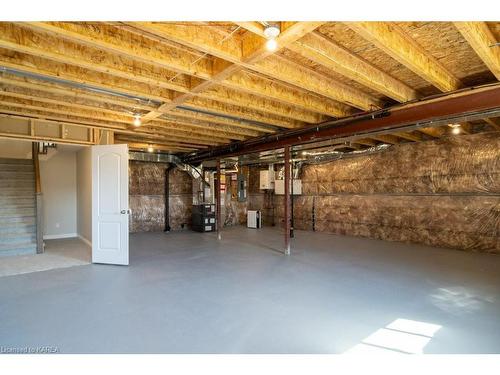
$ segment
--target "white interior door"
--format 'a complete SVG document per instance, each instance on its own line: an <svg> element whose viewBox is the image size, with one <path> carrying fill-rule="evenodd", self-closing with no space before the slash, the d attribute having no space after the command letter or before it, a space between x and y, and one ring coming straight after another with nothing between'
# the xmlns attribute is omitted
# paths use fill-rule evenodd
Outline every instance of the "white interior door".
<svg viewBox="0 0 500 375"><path fill-rule="evenodd" d="M121 265L129 265L129 222L128 195L128 145L114 145L92 146L92 262Z"/></svg>

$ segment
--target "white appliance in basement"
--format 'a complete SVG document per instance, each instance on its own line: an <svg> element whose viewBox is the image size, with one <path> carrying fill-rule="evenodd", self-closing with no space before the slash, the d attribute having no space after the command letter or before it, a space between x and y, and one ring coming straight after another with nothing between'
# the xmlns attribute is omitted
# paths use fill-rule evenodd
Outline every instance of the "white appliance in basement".
<svg viewBox="0 0 500 375"><path fill-rule="evenodd" d="M247 213L247 227L249 228L253 228L257 229L262 227L262 218L261 211L259 210L248 210Z"/></svg>
<svg viewBox="0 0 500 375"><path fill-rule="evenodd" d="M297 179L293 179L293 195L301 195L302 193L302 184L301 180ZM274 181L275 185L275 194L278 195L284 195L284 180L276 180ZM292 194L292 183L290 180L290 194Z"/></svg>

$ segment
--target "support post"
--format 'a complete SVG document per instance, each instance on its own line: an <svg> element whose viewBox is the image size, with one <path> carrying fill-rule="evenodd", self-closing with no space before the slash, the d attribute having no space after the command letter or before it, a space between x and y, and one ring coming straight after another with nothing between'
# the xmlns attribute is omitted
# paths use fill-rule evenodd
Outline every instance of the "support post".
<svg viewBox="0 0 500 375"><path fill-rule="evenodd" d="M294 185L294 167L293 158L292 156L291 167L291 191L290 195L291 195L290 199L291 203L291 208L290 213L291 211L290 224L290 237L294 239ZM293 152L293 147L292 150Z"/></svg>
<svg viewBox="0 0 500 375"><path fill-rule="evenodd" d="M284 194L284 214L285 236L285 255L290 255L290 193L290 146L286 145L284 149Z"/></svg>
<svg viewBox="0 0 500 375"><path fill-rule="evenodd" d="M216 180L215 187L216 193L216 222L217 236L220 241L221 239L221 175L220 158L217 162Z"/></svg>
<svg viewBox="0 0 500 375"><path fill-rule="evenodd" d="M171 164L165 170L165 193L164 197L165 215L165 227L164 231L166 232L170 232L171 228L170 223L169 205L170 191L170 171L175 168L175 166Z"/></svg>
<svg viewBox="0 0 500 375"><path fill-rule="evenodd" d="M42 196L40 175L39 160L39 142L32 142L32 158L34 167L35 177L35 194L36 216L36 253L39 254L44 252L43 235L43 217Z"/></svg>

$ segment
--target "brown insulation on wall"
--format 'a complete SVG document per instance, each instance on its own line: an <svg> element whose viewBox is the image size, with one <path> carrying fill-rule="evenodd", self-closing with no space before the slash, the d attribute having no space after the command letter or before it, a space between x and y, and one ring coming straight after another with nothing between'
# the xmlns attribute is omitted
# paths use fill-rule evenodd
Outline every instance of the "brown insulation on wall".
<svg viewBox="0 0 500 375"><path fill-rule="evenodd" d="M129 202L132 213L130 220L130 232L140 232L163 231L165 227L165 172L169 165L166 163L156 163L137 161L129 161ZM177 230L190 225L191 219L192 195L192 186L191 177L186 173L177 169L170 170L170 182L169 186L170 192L169 204L170 208L170 226L172 230Z"/></svg>
<svg viewBox="0 0 500 375"><path fill-rule="evenodd" d="M313 230L313 204L314 206L314 229L319 231L397 241L405 241L464 250L500 253L500 138L498 132L446 138L422 143L401 144L375 154L343 159L319 165L306 165L302 170L303 195L294 198L294 223L296 229ZM275 197L276 223L283 223L283 206L276 203L283 197Z"/></svg>
<svg viewBox="0 0 500 375"><path fill-rule="evenodd" d="M249 168L249 177L248 204L248 210L260 210L262 214L262 225L274 225L274 209L275 199L272 191L259 190L259 186L260 172L261 168L253 166Z"/></svg>

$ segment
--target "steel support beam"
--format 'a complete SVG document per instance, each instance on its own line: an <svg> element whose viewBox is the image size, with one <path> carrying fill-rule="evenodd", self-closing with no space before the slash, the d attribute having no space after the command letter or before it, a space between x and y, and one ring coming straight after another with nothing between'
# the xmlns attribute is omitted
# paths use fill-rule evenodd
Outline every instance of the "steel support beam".
<svg viewBox="0 0 500 375"><path fill-rule="evenodd" d="M284 218L285 240L285 249L284 251L285 255L290 255L290 234L291 230L290 209L290 146L286 145L284 149Z"/></svg>
<svg viewBox="0 0 500 375"><path fill-rule="evenodd" d="M461 90L451 93L385 109L361 114L337 120L298 129L294 129L213 148L184 155L184 160L188 162L198 162L222 157L233 156L268 150L281 148L287 145L295 145L331 139L340 139L356 137L366 137L370 135L389 133L396 131L406 131L423 127L442 126L450 122L469 121L482 118L500 116L500 83L480 87Z"/></svg>

